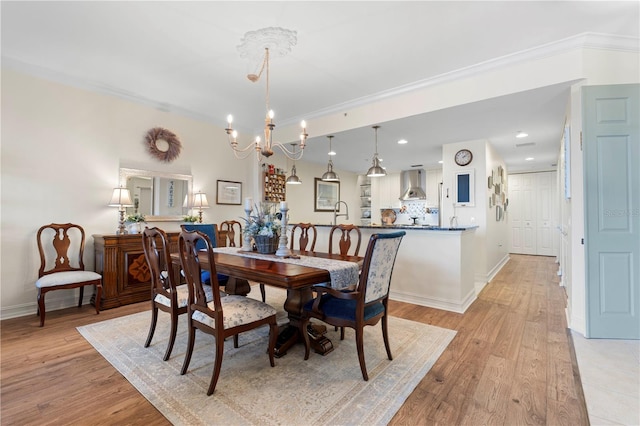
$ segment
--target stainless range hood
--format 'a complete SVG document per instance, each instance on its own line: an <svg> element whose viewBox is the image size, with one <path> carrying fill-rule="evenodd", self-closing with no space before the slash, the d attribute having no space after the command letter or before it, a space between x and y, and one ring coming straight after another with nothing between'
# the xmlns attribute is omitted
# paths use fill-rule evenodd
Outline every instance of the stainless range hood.
<svg viewBox="0 0 640 426"><path fill-rule="evenodd" d="M400 200L426 200L426 195L425 191L426 183L426 175L424 169L405 170L401 172L401 193Z"/></svg>

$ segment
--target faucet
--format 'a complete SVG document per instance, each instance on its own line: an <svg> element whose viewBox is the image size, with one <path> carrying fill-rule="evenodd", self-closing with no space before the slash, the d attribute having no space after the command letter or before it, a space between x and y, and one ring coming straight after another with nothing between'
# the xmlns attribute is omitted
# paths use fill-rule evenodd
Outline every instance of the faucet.
<svg viewBox="0 0 640 426"><path fill-rule="evenodd" d="M334 208L334 214L333 225L337 225L337 217L341 216L345 216L345 220L349 220L348 209L348 204L343 201L339 201L335 203ZM344 204L345 206L346 212L343 214L337 214L340 204Z"/></svg>

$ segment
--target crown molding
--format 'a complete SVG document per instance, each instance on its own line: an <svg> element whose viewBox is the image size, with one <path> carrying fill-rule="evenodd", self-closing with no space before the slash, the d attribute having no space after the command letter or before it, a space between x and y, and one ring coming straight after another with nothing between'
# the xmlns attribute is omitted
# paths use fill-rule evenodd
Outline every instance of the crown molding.
<svg viewBox="0 0 640 426"><path fill-rule="evenodd" d="M591 33L580 34L525 50L495 58L466 67L425 79L420 80L367 96L337 104L305 115L307 121L312 119L334 114L353 109L411 92L470 77L479 74L514 65L544 58L575 50L588 48L629 52L640 52L640 38L607 34ZM298 122L300 120L297 116L281 124L286 125Z"/></svg>
<svg viewBox="0 0 640 426"><path fill-rule="evenodd" d="M628 52L638 52L640 48L640 39L636 37L594 33L583 33L577 35L504 56L499 57L466 67L352 100L309 113L305 113L305 120L309 120L334 114L391 98L410 92L442 84L516 64L539 59L579 49L598 49ZM203 114L174 105L147 98L134 93L96 82L20 61L10 57L2 56L2 67L66 85L116 97L148 106L163 111L177 114L219 126L226 126L224 122ZM281 127L300 123L300 116L281 121Z"/></svg>

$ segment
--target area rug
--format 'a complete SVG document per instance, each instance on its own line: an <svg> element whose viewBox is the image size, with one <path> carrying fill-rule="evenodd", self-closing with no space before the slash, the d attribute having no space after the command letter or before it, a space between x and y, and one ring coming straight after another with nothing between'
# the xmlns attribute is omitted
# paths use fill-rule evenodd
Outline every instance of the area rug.
<svg viewBox="0 0 640 426"><path fill-rule="evenodd" d="M334 350L324 356L312 352L309 359L304 361L304 345L294 345L285 356L276 359L276 367L270 368L267 352L268 327L241 334L239 348L234 349L232 339L227 340L219 379L214 394L208 397L206 393L213 369L213 337L198 331L192 360L187 375L180 376L180 371L186 348L186 319L181 315L177 339L169 362L162 361L169 332L169 315L160 311L155 336L149 348L143 348L150 321L150 312L143 312L77 328L84 338L174 425L326 425L387 424L455 336L454 331L393 317L389 318L389 332L393 361L387 360L380 325L365 328L364 345L369 381L363 381L359 366L353 329L345 329L345 340L341 341L333 327L329 327L327 335L333 342ZM279 323L287 323L286 314L282 308L285 297L284 291L269 286L266 301L278 309ZM255 287L249 296L261 293Z"/></svg>

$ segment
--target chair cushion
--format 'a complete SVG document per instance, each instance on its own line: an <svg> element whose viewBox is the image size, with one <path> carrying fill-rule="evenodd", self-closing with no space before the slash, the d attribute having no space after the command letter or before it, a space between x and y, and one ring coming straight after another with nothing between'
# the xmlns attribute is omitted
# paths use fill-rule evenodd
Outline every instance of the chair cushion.
<svg viewBox="0 0 640 426"><path fill-rule="evenodd" d="M201 272L201 280L203 283L210 284L210 272L205 270ZM229 277L226 275L221 274L217 274L218 281L219 285L220 285L224 286L228 281Z"/></svg>
<svg viewBox="0 0 640 426"><path fill-rule="evenodd" d="M260 301L242 296L236 295L228 295L221 299L223 314L223 326L226 329L242 325L261 320L276 314L276 309L269 305ZM192 315L192 319L214 328L214 319L200 311L195 311ZM208 307L213 310L215 307L213 302L209 302Z"/></svg>
<svg viewBox="0 0 640 426"><path fill-rule="evenodd" d="M186 307L188 302L188 284L184 284L176 287L177 297L177 307L180 308ZM162 294L157 294L154 299L154 301L170 308L171 304L171 300ZM209 285L204 285L203 288L206 294L207 302L213 301L213 296L212 289ZM221 296L227 295L221 292ZM170 292L172 290L166 289Z"/></svg>
<svg viewBox="0 0 640 426"><path fill-rule="evenodd" d="M36 287L39 288L56 286L60 285L80 283L88 281L98 280L102 278L100 274L90 271L66 271L64 272L58 272L45 275L40 278L36 281Z"/></svg>
<svg viewBox="0 0 640 426"><path fill-rule="evenodd" d="M327 317L334 317L347 320L355 321L356 300L339 299L325 293L322 297L320 304L320 308ZM367 320L384 312L384 306L380 301L371 305L365 307L364 312L364 319ZM304 311L312 311L313 302L316 299L312 299L304 305Z"/></svg>

